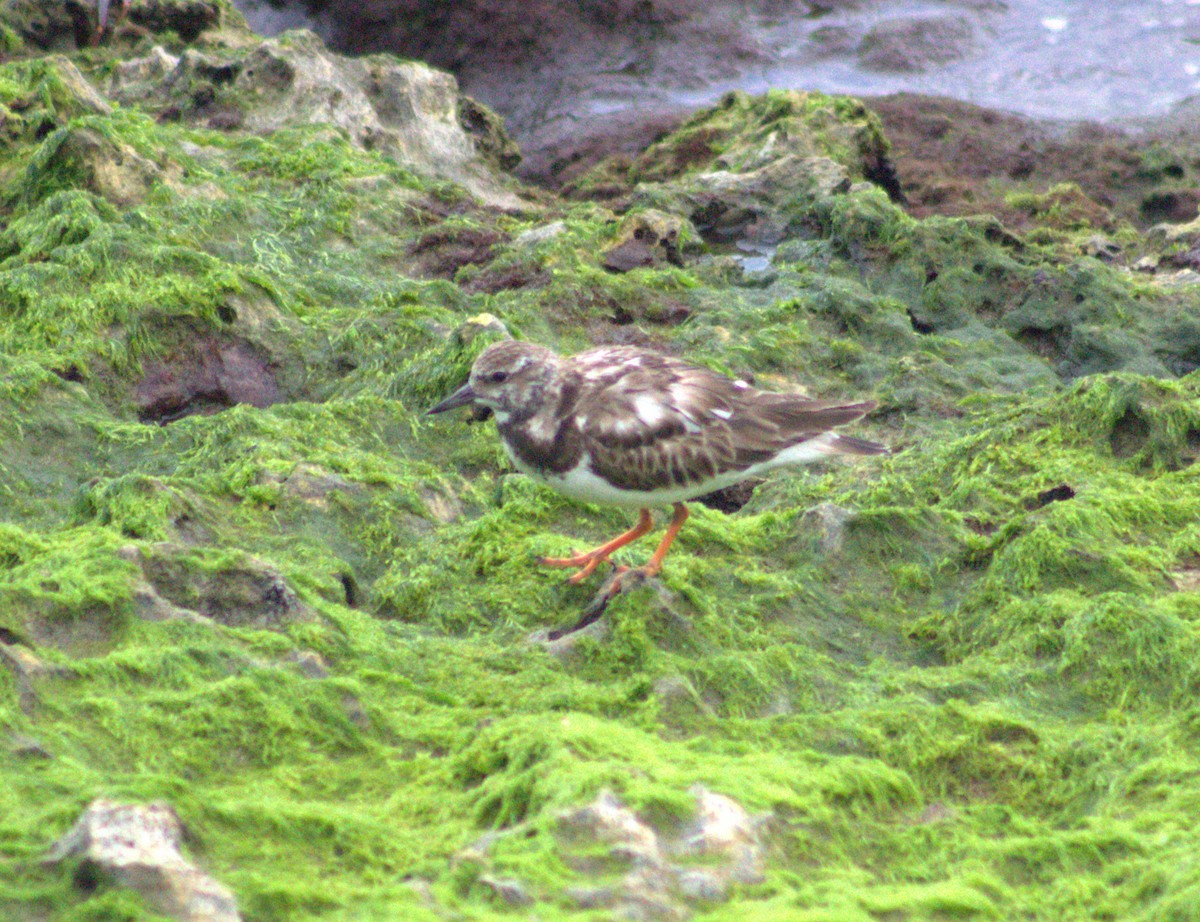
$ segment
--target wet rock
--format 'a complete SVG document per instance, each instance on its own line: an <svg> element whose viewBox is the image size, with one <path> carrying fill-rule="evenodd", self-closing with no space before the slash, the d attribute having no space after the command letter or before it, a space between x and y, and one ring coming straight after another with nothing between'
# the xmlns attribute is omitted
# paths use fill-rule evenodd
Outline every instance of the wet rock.
<svg viewBox="0 0 1200 922"><path fill-rule="evenodd" d="M1085 254L1105 262L1114 262L1118 260L1122 251L1122 247L1114 241L1102 235L1093 235L1084 242L1082 249Z"/></svg>
<svg viewBox="0 0 1200 922"><path fill-rule="evenodd" d="M97 27L95 6L82 0L13 0L0 9L0 21L14 32L28 48L39 52L70 51L86 46L91 43Z"/></svg>
<svg viewBox="0 0 1200 922"><path fill-rule="evenodd" d="M763 820L751 817L736 801L698 785L691 790L696 799L697 816L684 830L680 838L672 843L672 852L684 856L701 857L718 864L705 870L703 885L706 899L724 898L731 883L758 883L763 879L764 853L759 833ZM694 870L686 872L689 880L699 883L701 872Z"/></svg>
<svg viewBox="0 0 1200 922"><path fill-rule="evenodd" d="M1195 592L1200 591L1200 555L1189 554L1179 562L1175 568L1168 571L1168 582L1172 589L1181 592Z"/></svg>
<svg viewBox="0 0 1200 922"><path fill-rule="evenodd" d="M126 105L139 104L154 108L170 103L179 104L185 100L187 92L206 84L211 92L212 87L230 83L237 73L237 64L189 48L180 55L171 54L161 46L155 46L143 57L117 60L112 67L105 89L108 95Z"/></svg>
<svg viewBox="0 0 1200 922"><path fill-rule="evenodd" d="M682 676L666 676L654 681L653 694L658 704L658 715L661 725L669 732L686 737L698 724L702 726L715 717L715 712L701 697L692 682Z"/></svg>
<svg viewBox="0 0 1200 922"><path fill-rule="evenodd" d="M206 33L227 29L233 29L240 33L245 29L244 20L232 5L218 0L139 0L131 6L128 16L130 22L152 33L172 33L187 43L196 42Z"/></svg>
<svg viewBox="0 0 1200 922"><path fill-rule="evenodd" d="M609 182L586 180L587 196L602 200L616 198L624 192L626 184L621 173L648 147L679 128L691 112L682 106L668 104L652 108L629 110L611 113L600 123L589 126L565 124L539 131L533 148L527 138L522 139L523 160L516 173L521 179L571 193L598 164L606 162L612 167Z"/></svg>
<svg viewBox="0 0 1200 922"><path fill-rule="evenodd" d="M463 509L462 503L452 493L425 488L421 492L421 499L428 517L443 524L448 524L456 520L462 515Z"/></svg>
<svg viewBox="0 0 1200 922"><path fill-rule="evenodd" d="M1045 121L946 98L909 93L901 93L864 100L880 118L892 145L892 157L910 212L918 216L992 214L1008 228L1021 233L1048 214L1032 214L1012 193L1047 189L1072 182L1083 191L1072 210L1092 215L1094 227L1115 230L1113 215L1143 228L1164 220L1187 220L1196 214L1186 211L1188 196L1196 194L1197 181L1192 150L1195 142L1163 126L1152 131L1125 131L1113 125ZM1168 212L1156 213L1147 203L1171 204ZM1155 166L1162 158L1170 160L1167 168ZM1052 220L1060 216L1050 209Z"/></svg>
<svg viewBox="0 0 1200 922"><path fill-rule="evenodd" d="M197 612L175 605L160 594L155 586L143 573L133 579L131 592L135 615L142 620L151 621L181 620L197 622L203 621L203 617ZM121 559L131 562L140 566L143 560L141 548L135 545L129 545L120 549L117 556Z"/></svg>
<svg viewBox="0 0 1200 922"><path fill-rule="evenodd" d="M1152 245L1161 249L1160 264L1178 269L1193 270L1200 266L1200 217L1184 223L1173 223L1167 222L1156 224L1146 232L1146 240Z"/></svg>
<svg viewBox="0 0 1200 922"><path fill-rule="evenodd" d="M142 421L163 424L194 414L208 415L240 403L264 408L278 401L280 396L275 377L276 366L260 348L246 341L221 335L201 335L179 344L170 354L144 363L144 375L136 388L135 395L139 417Z"/></svg>
<svg viewBox="0 0 1200 922"><path fill-rule="evenodd" d="M898 73L920 73L930 66L940 66L965 57L973 50L975 43L975 29L970 19L957 15L927 17L915 16L896 17L878 22L867 31L858 47L858 57L862 66L869 70Z"/></svg>
<svg viewBox="0 0 1200 922"><path fill-rule="evenodd" d="M785 154L749 171L720 170L689 176L664 185L647 184L640 187L633 200L651 203L667 211L687 216L705 241L717 245L736 244L739 248L753 252L765 252L792 236L807 236L815 231L808 227L810 203L814 200L847 192L851 187L850 177L844 167L825 157L801 157Z"/></svg>
<svg viewBox="0 0 1200 922"><path fill-rule="evenodd" d="M489 262L493 259L496 246L502 242L503 236L496 231L485 228L458 228L452 227L433 230L424 234L410 246L408 255L413 257L413 272L419 277L453 279L460 268Z"/></svg>
<svg viewBox="0 0 1200 922"><path fill-rule="evenodd" d="M296 465L285 477L266 472L259 477L259 482L277 484L284 496L321 510L328 510L330 506L329 497L338 494L355 494L363 492L363 486L349 481L337 474L317 464L302 462Z"/></svg>
<svg viewBox="0 0 1200 922"><path fill-rule="evenodd" d="M37 704L37 698L34 688L34 680L43 676L66 673L65 669L48 666L11 631L3 628L0 639L0 664L7 668L15 678L20 706L25 713L33 711Z"/></svg>
<svg viewBox="0 0 1200 922"><path fill-rule="evenodd" d="M656 832L647 824L641 821L633 811L624 806L613 792L605 790L592 803L563 815L559 822L559 831L565 842L599 843L610 847L609 856L632 865L658 868L664 866L665 860ZM580 866L588 866L588 859L579 859Z"/></svg>
<svg viewBox="0 0 1200 922"><path fill-rule="evenodd" d="M348 59L327 51L317 37L309 33L293 33L265 42L242 61L233 88L246 104L246 127L253 131L267 132L295 124L329 124L344 130L355 144L385 154L424 173L460 182L487 203L506 208L521 208L522 202L495 179L480 161L475 142L460 125L458 84L452 76L415 62L402 63L387 57ZM505 146L500 139L484 144L485 149Z"/></svg>
<svg viewBox="0 0 1200 922"><path fill-rule="evenodd" d="M531 229L522 233L513 239L512 243L515 247L526 248L533 248L562 234L566 229L565 222L558 220Z"/></svg>
<svg viewBox="0 0 1200 922"><path fill-rule="evenodd" d="M568 664L579 662L586 658L586 652L580 650L580 646L587 641L597 642L606 639L612 632L607 620L602 618L579 629L560 634L551 628L540 629L529 636L528 642L542 644L549 653L561 661Z"/></svg>
<svg viewBox="0 0 1200 922"><path fill-rule="evenodd" d="M914 822L920 825L932 825L950 822L958 818L960 812L952 807L937 801L928 803Z"/></svg>
<svg viewBox="0 0 1200 922"><path fill-rule="evenodd" d="M509 135L502 119L488 108L470 97L460 95L458 106L459 122L463 129L472 139L480 156L499 172L510 172L518 166L522 158L519 148Z"/></svg>
<svg viewBox="0 0 1200 922"><path fill-rule="evenodd" d="M461 288L468 293L493 294L504 291L541 288L550 282L551 274L542 267L535 264L519 262L515 263L508 262L498 265L489 265L461 280Z"/></svg>
<svg viewBox="0 0 1200 922"><path fill-rule="evenodd" d="M54 100L54 106L61 117L73 117L81 114L102 115L112 114L112 106L89 82L70 59L61 55L49 55L37 64L54 76L50 84L58 90L60 98Z"/></svg>
<svg viewBox="0 0 1200 922"><path fill-rule="evenodd" d="M488 874L484 874L479 877L479 883L488 889L500 900L507 905L515 907L526 906L532 904L534 900L522 883L514 878L498 877Z"/></svg>
<svg viewBox="0 0 1200 922"><path fill-rule="evenodd" d="M316 680L327 678L329 674L328 666L321 654L308 650L298 650L288 655L287 661L295 665L302 674L308 678Z"/></svg>
<svg viewBox="0 0 1200 922"><path fill-rule="evenodd" d="M20 678L31 679L48 673L52 671L24 644L16 633L6 628L0 628L0 661Z"/></svg>
<svg viewBox="0 0 1200 922"><path fill-rule="evenodd" d="M802 158L784 157L748 174L721 171L699 175L695 180L693 220L705 238L718 242L734 241L752 248L771 247L785 239L796 216L785 209L789 201L789 192L806 192L815 199L849 191L851 184L845 169L827 158Z"/></svg>
<svg viewBox="0 0 1200 922"><path fill-rule="evenodd" d="M53 845L43 863L56 865L72 859L79 859L74 878L81 885L93 884L98 877L109 878L117 885L131 888L162 913L182 922L237 922L241 919L233 893L186 859L182 853L183 825L173 808L166 803L126 804L101 799L93 802L69 831Z"/></svg>
<svg viewBox="0 0 1200 922"><path fill-rule="evenodd" d="M53 758L52 752L37 738L14 732L9 739L9 751L18 758L26 759L49 760Z"/></svg>
<svg viewBox="0 0 1200 922"><path fill-rule="evenodd" d="M341 702L343 711L348 720L361 730L369 730L371 726L370 716L357 696L348 692L342 695Z"/></svg>

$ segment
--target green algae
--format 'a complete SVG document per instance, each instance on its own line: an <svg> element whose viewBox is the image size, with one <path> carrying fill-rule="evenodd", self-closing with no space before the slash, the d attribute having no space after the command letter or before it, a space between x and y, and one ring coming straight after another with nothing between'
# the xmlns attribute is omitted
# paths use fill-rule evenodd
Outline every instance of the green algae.
<svg viewBox="0 0 1200 922"><path fill-rule="evenodd" d="M45 670L0 677L0 911L18 918L156 918L138 898L101 884L91 893L37 861L94 796L170 800L188 825L190 855L234 890L248 919L497 918L514 913L480 882L487 874L519 879L542 918L595 918L565 894L592 879L559 844L559 816L609 789L659 829L691 821L690 785L703 784L770 818L765 879L700 912L711 918L1157 918L1188 913L1196 895L1196 607L1198 382L1169 377L1187 358L1168 332L1194 305L1192 293L1165 293L1086 258L1062 261L1053 246L1014 239L992 220L911 219L876 189L795 202L812 237L777 259L771 281L752 286L715 260L613 276L598 258L621 231L616 215L584 202L547 215L497 216L319 128L246 139L158 124L138 113L67 114L51 134L14 139L0 264L2 641L33 649ZM618 306L640 337L768 386L804 385L816 395L876 395L882 410L854 431L897 444L895 457L772 477L736 515L696 507L660 579L613 602L604 638L584 638L560 659L527 637L574 621L599 582L571 588L531 559L601 542L630 524L622 511L577 505L507 469L492 427L421 414L463 380L475 354L506 329L569 351L615 335ZM283 402L150 426L136 422L131 396L145 362L204 332L228 330L266 346L291 376ZM752 142L825 124L813 149L841 159L860 149L831 141L875 123L852 103L777 93L762 100L736 97L662 148L695 146L718 117ZM147 621L134 615L146 579L181 608L201 610L207 585L224 585L257 561L277 576L312 615L265 624L206 618ZM57 154L69 133L88 129L161 166L181 163L134 205L116 205ZM410 278L433 234L452 243L482 232L495 238L490 256L439 279ZM837 539L810 512L823 503L847 512ZM704 143L738 168L736 142L715 134ZM668 298L689 307L686 323L658 324ZM530 246L519 239L553 218L564 230ZM33 736L51 757L32 757L8 740ZM650 537L618 555L630 564L650 553ZM488 289L489 272L524 283Z"/></svg>

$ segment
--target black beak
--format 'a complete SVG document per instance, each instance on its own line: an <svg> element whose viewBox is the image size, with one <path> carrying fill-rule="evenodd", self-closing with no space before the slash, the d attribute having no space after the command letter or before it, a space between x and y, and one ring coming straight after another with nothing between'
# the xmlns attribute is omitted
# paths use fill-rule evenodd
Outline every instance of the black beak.
<svg viewBox="0 0 1200 922"><path fill-rule="evenodd" d="M427 415L437 414L472 403L476 397L468 382L446 398L428 410Z"/></svg>

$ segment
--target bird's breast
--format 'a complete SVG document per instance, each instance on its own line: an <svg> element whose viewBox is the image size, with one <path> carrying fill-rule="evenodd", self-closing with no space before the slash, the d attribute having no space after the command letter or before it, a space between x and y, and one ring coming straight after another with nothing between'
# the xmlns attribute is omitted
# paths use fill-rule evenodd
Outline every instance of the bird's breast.
<svg viewBox="0 0 1200 922"><path fill-rule="evenodd" d="M569 420L557 419L547 414L539 414L518 423L501 423L498 427L506 451L516 467L523 472L542 479L561 474L579 465L582 449L577 429L571 425Z"/></svg>

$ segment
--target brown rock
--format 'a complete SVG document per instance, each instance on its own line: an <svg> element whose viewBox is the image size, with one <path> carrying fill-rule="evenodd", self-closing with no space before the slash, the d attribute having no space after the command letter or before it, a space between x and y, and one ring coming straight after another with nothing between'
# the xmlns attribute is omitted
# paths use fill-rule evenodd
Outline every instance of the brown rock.
<svg viewBox="0 0 1200 922"><path fill-rule="evenodd" d="M260 407L269 406L279 400L274 364L259 348L246 341L217 335L205 335L183 342L171 354L144 363L144 375L135 392L139 417L144 422L167 423L188 415L213 413L239 403Z"/></svg>

